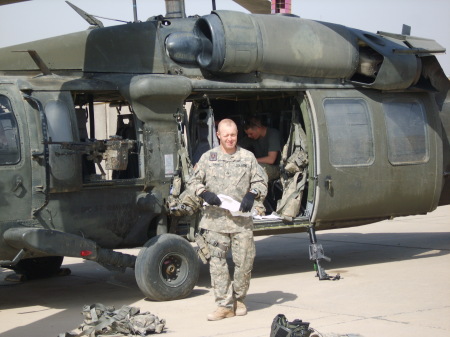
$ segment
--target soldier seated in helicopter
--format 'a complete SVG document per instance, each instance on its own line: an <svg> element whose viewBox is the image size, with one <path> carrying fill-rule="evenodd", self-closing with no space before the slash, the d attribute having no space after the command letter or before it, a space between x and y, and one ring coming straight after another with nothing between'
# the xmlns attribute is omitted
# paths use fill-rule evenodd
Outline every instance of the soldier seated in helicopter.
<svg viewBox="0 0 450 337"><path fill-rule="evenodd" d="M246 137L242 138L239 142L240 146L254 153L255 156L258 162L264 169L267 174L270 182L271 181L278 179L280 175L279 167L281 147L281 138L280 133L277 129L265 126L262 122L260 118L253 116L245 120L244 125L244 132L246 133Z"/></svg>

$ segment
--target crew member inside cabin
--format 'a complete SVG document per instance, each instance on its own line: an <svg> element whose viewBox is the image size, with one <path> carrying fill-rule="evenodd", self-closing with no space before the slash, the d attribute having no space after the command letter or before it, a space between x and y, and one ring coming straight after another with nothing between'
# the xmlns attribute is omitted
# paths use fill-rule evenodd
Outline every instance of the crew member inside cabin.
<svg viewBox="0 0 450 337"><path fill-rule="evenodd" d="M276 129L263 125L260 119L256 117L251 117L245 121L244 129L246 136L239 141L239 146L240 146L252 152L257 159L257 161L263 168L267 174L270 181L278 179L280 175L279 166L281 147L281 139L280 132Z"/></svg>

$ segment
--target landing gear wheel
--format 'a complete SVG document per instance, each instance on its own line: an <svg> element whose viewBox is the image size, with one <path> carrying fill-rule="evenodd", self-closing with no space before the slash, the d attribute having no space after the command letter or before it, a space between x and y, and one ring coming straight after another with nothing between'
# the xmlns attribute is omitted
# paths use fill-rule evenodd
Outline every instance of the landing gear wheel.
<svg viewBox="0 0 450 337"><path fill-rule="evenodd" d="M59 274L61 270L61 266L64 258L63 256L51 256L47 257L42 257L36 258L24 259L18 262L18 264L14 266L13 270L18 274L23 275L23 279L34 279L55 276Z"/></svg>
<svg viewBox="0 0 450 337"><path fill-rule="evenodd" d="M135 267L135 275L138 286L147 298L158 301L166 301L179 299L187 297L192 291L198 279L199 273L199 262L197 254L191 245L183 238L173 234L163 234L155 237L148 241L138 254Z"/></svg>

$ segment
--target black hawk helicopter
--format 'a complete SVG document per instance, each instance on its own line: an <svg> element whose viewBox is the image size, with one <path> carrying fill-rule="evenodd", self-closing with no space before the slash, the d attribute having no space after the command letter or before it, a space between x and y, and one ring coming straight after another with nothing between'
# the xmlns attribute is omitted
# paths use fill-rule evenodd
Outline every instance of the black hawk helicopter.
<svg viewBox="0 0 450 337"><path fill-rule="evenodd" d="M199 260L190 242L194 240L199 218L195 203L186 205L187 183L200 150L216 145L215 122L224 118L233 118L243 136L243 121L249 116L258 116L266 125L280 130L284 146L280 156L280 178L269 182L270 192L262 208L265 212L254 220L255 236L309 231L311 241L310 254L317 266L319 279L330 278L319 264L325 257L315 237L315 230L363 225L399 216L423 214L450 203L450 84L434 54L446 52L435 40L384 32L373 33L335 24L304 19L294 15L246 13L214 9L209 15L185 17L183 1L166 1L167 14L107 28L94 16L69 3L92 26L88 30L0 49L0 266L12 269L30 278L52 274L60 269L64 255L95 261L112 270L134 268L138 286L147 297L156 300L172 300L188 296L196 283L199 271ZM137 257L115 250L142 246ZM109 126L103 135L98 130ZM0 1L4 4L20 1Z"/></svg>

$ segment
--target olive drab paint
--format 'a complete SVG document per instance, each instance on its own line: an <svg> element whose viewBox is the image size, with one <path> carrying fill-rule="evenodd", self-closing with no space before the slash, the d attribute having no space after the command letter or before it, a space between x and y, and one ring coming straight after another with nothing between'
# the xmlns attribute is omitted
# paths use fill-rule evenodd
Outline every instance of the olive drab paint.
<svg viewBox="0 0 450 337"><path fill-rule="evenodd" d="M249 14L216 10L207 15L186 18L182 15L157 16L145 21L105 27L94 21L92 29L0 49L0 265L31 277L39 270L48 275L59 270L62 256L79 257L95 261L112 270L134 268L138 285L146 297L159 300L171 300L188 296L197 282L199 261L192 246L201 216L204 201L193 193L187 183L201 154L217 146L216 122L229 117L238 125L238 139L244 136L244 122L248 116L258 116L266 126L279 129L284 146L280 159L280 179L270 181L266 200L255 200L255 212L262 216L254 219L254 235L302 232L367 224L393 217L426 213L450 202L450 84L434 54L446 51L436 41L382 31L377 34L335 24L309 20L290 15ZM117 248L143 247L137 257L117 252ZM108 126L108 133L100 134L100 128ZM315 254L314 260L321 260L324 254ZM315 250L323 252L314 239Z"/></svg>

